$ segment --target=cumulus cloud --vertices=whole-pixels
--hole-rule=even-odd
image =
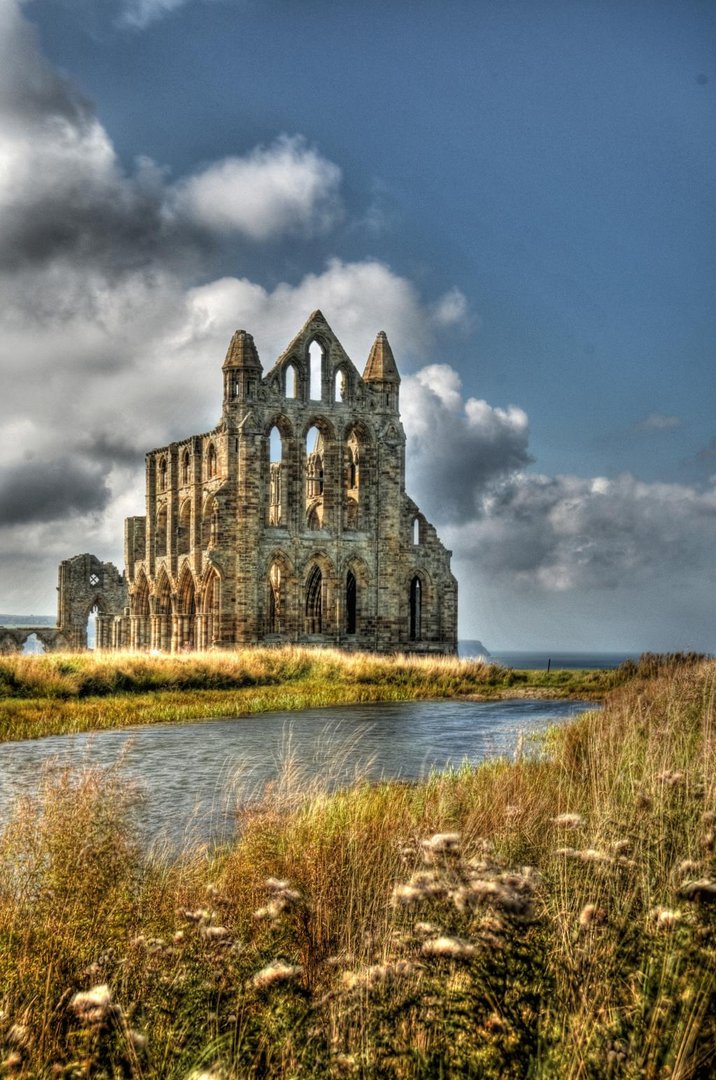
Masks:
[[[401,390],[401,406],[410,446],[408,473],[411,489],[416,492],[419,501],[446,523],[470,520],[478,511],[483,493],[492,482],[526,466],[532,460],[528,451],[529,424],[526,413],[514,405],[504,408],[490,406],[487,402],[471,397],[463,399],[459,374],[447,364],[432,364],[405,378]]]
[[[676,582],[702,573],[711,578],[711,541],[716,525],[716,483],[702,488],[681,484],[644,483],[627,473],[614,479],[540,475],[517,473],[484,490],[478,514],[470,521],[449,529],[449,539],[465,556],[477,559],[486,576],[524,587],[553,591],[596,588],[614,589],[662,576]]]
[[[269,147],[257,147],[244,157],[232,157],[213,163],[202,171],[178,184],[175,193],[176,210],[179,214],[216,233],[239,233],[257,242],[288,234],[310,234],[327,230],[337,222],[342,212],[339,194],[341,171],[338,166],[324,158],[301,137],[282,135]]]
[[[681,426],[681,418],[677,416],[663,414],[656,412],[652,412],[634,425],[636,431],[651,432],[673,430]]]
[[[362,367],[378,329],[385,328],[402,369],[426,355],[433,341],[433,327],[430,316],[413,284],[379,260],[369,259],[353,262],[331,259],[322,272],[306,274],[297,284],[281,283],[269,290],[245,278],[225,277],[188,292],[188,317],[186,332],[193,342],[207,341],[224,342],[238,325],[254,334],[265,367],[271,363],[295,334],[313,309],[321,308],[357,366]]]

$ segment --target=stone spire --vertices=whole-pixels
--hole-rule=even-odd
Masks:
[[[251,368],[261,373],[262,367],[252,335],[240,329],[235,331],[229,345],[223,367],[228,368]]]
[[[262,377],[262,366],[252,336],[244,330],[237,330],[231,339],[223,366],[224,380],[224,417],[233,412],[234,407],[256,399],[256,391]]]
[[[400,377],[391,348],[385,331],[380,330],[371,349],[363,375],[364,380],[370,382],[378,382],[396,385],[400,385]]]

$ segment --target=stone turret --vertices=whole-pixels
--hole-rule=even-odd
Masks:
[[[223,365],[224,381],[224,407],[225,413],[235,404],[254,400],[257,387],[261,379],[263,370],[252,335],[243,330],[237,330],[231,339]]]
[[[368,358],[363,375],[364,381],[374,386],[382,392],[384,405],[398,411],[400,377],[394,357],[385,331],[381,330],[375,339]]]

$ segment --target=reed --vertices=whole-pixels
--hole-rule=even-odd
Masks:
[[[712,1075],[716,1066],[716,715],[716,663],[669,661],[654,664],[610,693],[603,710],[582,715],[518,759],[455,769],[415,784],[357,782],[346,790],[306,780],[291,762],[258,803],[238,810],[236,839],[219,850],[188,848],[177,858],[141,849],[135,826],[137,793],[126,787],[120,762],[112,770],[48,771],[36,797],[22,799],[0,837],[0,1041],[5,1072],[16,1076],[257,1077],[670,1077],[681,1080]]]

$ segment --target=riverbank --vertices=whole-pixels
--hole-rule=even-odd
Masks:
[[[176,722],[353,703],[430,698],[472,697],[483,700],[523,696],[598,698],[630,675],[623,670],[518,671],[473,659],[390,656],[288,647],[277,649],[252,649],[234,653],[192,654],[175,657],[150,657],[145,654],[89,655],[0,656],[0,741],[6,741],[156,723]]]
[[[547,754],[437,774],[423,783],[364,783],[334,794],[299,784],[289,771],[240,821],[240,837],[220,850],[189,849],[172,862],[143,851],[135,833],[133,799],[120,768],[48,774],[38,800],[24,800],[0,838],[0,1037],[6,1072],[15,1075],[177,1077],[488,1077],[693,1077],[711,1075],[716,1065],[716,865],[714,858],[716,811],[716,663],[680,664],[671,660],[609,692],[604,707],[550,733]]]

